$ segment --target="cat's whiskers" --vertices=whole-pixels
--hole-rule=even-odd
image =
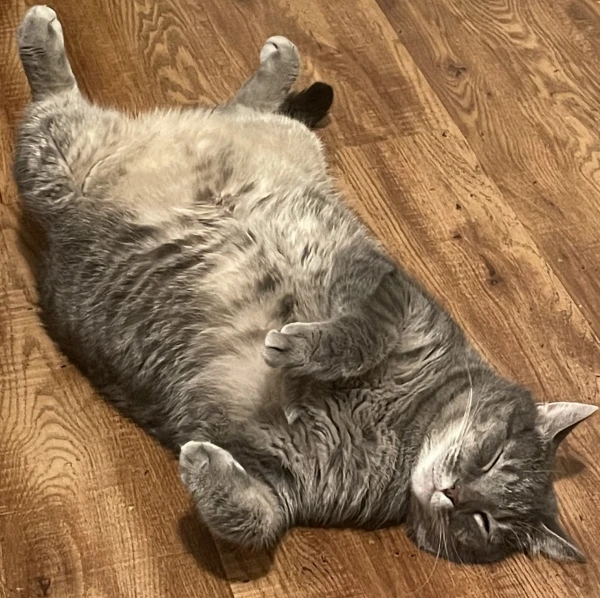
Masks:
[[[417,594],[421,592],[428,584],[431,580],[436,570],[438,563],[440,559],[440,555],[442,546],[443,532],[443,526],[439,524],[439,520],[434,519],[432,528],[435,530],[437,526],[438,538],[438,546],[431,572],[430,573],[423,584],[411,592],[411,594]]]
[[[454,553],[458,559],[461,564],[464,565],[466,564],[463,560],[460,555],[460,551],[457,549],[456,544],[452,535],[453,534],[449,534],[449,536],[452,546]]]
[[[518,549],[522,551],[526,549],[526,547],[522,540],[516,532],[512,527],[508,527],[504,528],[509,530],[515,538]],[[504,541],[505,546],[507,546],[507,544],[505,540]]]
[[[449,461],[453,467],[455,465],[461,450],[472,420],[471,415],[471,411],[473,404],[473,382],[467,358],[465,356],[465,364],[469,380],[469,393],[467,405],[460,424],[459,432],[455,441],[448,451]]]
[[[449,553],[447,539],[447,535],[445,526],[442,526],[441,528],[444,545],[444,548],[445,558],[449,558]]]

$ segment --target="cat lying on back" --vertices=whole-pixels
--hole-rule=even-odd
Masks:
[[[500,377],[482,361],[450,316],[393,261],[341,200],[329,175],[319,139],[298,119],[311,123],[326,113],[331,103],[330,87],[318,83],[299,97],[289,95],[300,68],[296,47],[284,37],[270,37],[260,53],[260,67],[231,101],[214,109],[155,111],[134,118],[89,104],[79,92],[65,52],[61,26],[52,9],[39,5],[29,10],[18,32],[20,54],[34,97],[21,128],[14,171],[26,209],[44,225],[49,240],[40,282],[40,299],[48,332],[114,404],[180,455],[181,477],[194,498],[200,516],[215,535],[249,548],[274,544],[291,525],[384,526],[403,522],[419,547],[461,561],[492,561],[518,551],[580,561],[584,556],[560,527],[551,476],[556,447],[575,425],[597,409],[577,402],[536,405],[527,390]]]

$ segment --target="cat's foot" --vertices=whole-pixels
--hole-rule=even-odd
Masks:
[[[182,446],[179,461],[180,465],[181,479],[192,495],[199,515],[214,535],[233,543],[250,548],[257,548],[272,545],[284,531],[282,514],[276,498],[267,486],[247,473],[229,452],[209,442],[191,441]]]
[[[292,323],[284,326],[280,331],[272,330],[265,337],[263,356],[268,365],[275,368],[301,368],[310,362],[319,346],[321,334],[321,327],[319,323]]]
[[[18,29],[17,39],[20,50],[33,49],[50,50],[54,52],[64,48],[64,37],[62,27],[55,11],[49,7],[44,5],[35,5],[27,11]]]
[[[54,10],[45,5],[36,5],[28,10],[18,29],[17,36],[20,56],[33,93],[34,99],[39,99],[47,94],[54,93],[73,87],[75,82],[65,51],[64,37],[62,26]]]
[[[300,58],[296,46],[286,38],[281,36],[273,36],[267,40],[260,53],[260,65],[256,72],[246,81],[231,103],[231,106],[243,105],[260,112],[269,112],[274,113],[279,111],[298,76],[300,67]]]
[[[282,36],[272,36],[267,40],[260,53],[260,59],[261,67],[265,67],[271,70],[276,70],[284,73],[289,77],[295,80],[299,74],[300,62],[300,56],[297,47],[288,39]]]

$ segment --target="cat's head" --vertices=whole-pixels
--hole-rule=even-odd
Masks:
[[[584,560],[583,554],[563,530],[559,522],[556,501],[552,485],[552,473],[557,446],[576,425],[596,411],[598,407],[576,403],[535,404],[530,395],[521,388],[505,384],[494,388],[472,388],[462,393],[438,414],[427,434],[413,470],[411,481],[411,505],[408,528],[415,541],[424,549],[452,560],[467,562],[491,562],[519,551],[534,555],[541,554],[559,560]]]

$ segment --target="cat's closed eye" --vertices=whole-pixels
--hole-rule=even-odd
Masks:
[[[481,469],[481,473],[488,473],[499,461],[504,451],[504,445],[500,445],[496,451],[493,455]]]
[[[472,515],[478,527],[482,534],[486,539],[490,536],[491,530],[491,524],[489,516],[483,512],[477,512]]]

